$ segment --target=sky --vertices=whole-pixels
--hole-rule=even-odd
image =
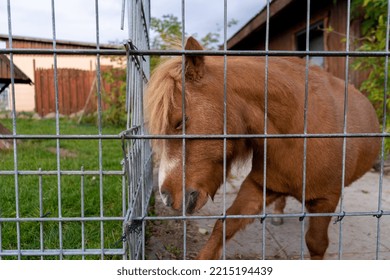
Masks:
[[[55,0],[55,30],[57,39],[85,42],[96,42],[96,31],[95,0]],[[51,8],[51,0],[10,0],[11,6],[11,27],[13,35],[51,39],[53,35]],[[221,32],[221,39],[224,15],[224,0],[186,0],[185,9],[185,23],[187,35],[196,35],[200,38],[210,32]],[[99,0],[99,37],[100,43],[121,42],[128,38],[127,20],[123,31],[121,27],[121,10],[122,0]],[[261,10],[264,5],[265,0],[227,0],[228,20],[233,19],[238,20],[238,24],[228,30],[228,37],[232,35]],[[171,13],[181,19],[181,0],[151,0],[151,16],[158,18]],[[7,0],[0,0],[0,34],[8,34],[8,25]]]

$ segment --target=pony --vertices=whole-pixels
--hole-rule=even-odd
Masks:
[[[251,170],[241,185],[234,201],[227,210],[225,234],[222,219],[217,220],[209,239],[199,253],[196,259],[220,259],[224,235],[227,240],[254,220],[250,217],[229,219],[228,215],[259,215],[263,209],[263,203],[269,204],[289,195],[304,203],[308,213],[334,213],[339,200],[343,183],[348,186],[371,168],[379,152],[380,140],[375,137],[357,137],[345,138],[345,159],[343,159],[343,137],[314,137],[310,138],[294,137],[289,138],[239,137],[231,138],[195,137],[186,139],[184,147],[181,135],[221,135],[225,132],[229,135],[264,135],[265,124],[268,134],[304,134],[320,134],[344,133],[344,105],[347,101],[346,124],[346,133],[379,133],[379,123],[372,105],[363,94],[351,85],[346,86],[344,81],[335,77],[316,66],[310,66],[306,87],[306,64],[303,59],[291,57],[269,57],[266,71],[266,57],[226,56],[226,70],[223,56],[206,56],[199,53],[170,58],[155,69],[147,86],[144,103],[146,127],[151,135],[163,135],[153,140],[153,148],[160,161],[158,180],[160,194],[165,205],[188,214],[194,213],[203,207],[210,197],[212,199],[223,182],[224,172],[229,173],[233,164],[240,163],[252,155]],[[304,238],[312,260],[323,258],[329,243],[327,230],[332,216],[312,215]],[[185,50],[202,51],[203,47],[195,38],[189,37],[185,44]],[[303,175],[304,141],[306,141],[306,176]],[[265,114],[265,90],[267,90],[267,118]],[[164,135],[178,136],[164,139]],[[347,100],[343,99],[347,88]],[[343,175],[343,161],[345,165],[344,180]],[[183,171],[186,179],[183,187]],[[303,179],[306,187],[303,194]]]

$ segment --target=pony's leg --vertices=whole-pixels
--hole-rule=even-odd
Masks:
[[[286,196],[283,195],[281,196],[275,200],[274,213],[277,214],[282,214],[284,213],[284,209],[286,205]],[[278,226],[283,224],[283,218],[281,217],[275,217],[271,219],[271,223],[274,225]]]
[[[310,217],[309,222],[309,227],[305,237],[307,246],[309,250],[311,259],[323,259],[325,253],[327,249],[329,244],[328,233],[328,228],[331,218],[332,217]],[[333,195],[326,198],[322,198],[314,200],[307,202],[306,206],[307,210],[311,213],[333,213],[337,206],[339,199],[339,195]]]
[[[248,176],[243,183],[231,207],[226,212],[227,215],[252,215],[260,213],[262,211],[263,201],[263,189],[256,181]],[[220,259],[223,243],[223,224],[221,220],[218,220],[215,225],[212,233],[208,241],[203,247],[197,257],[197,259]],[[226,241],[232,238],[236,232],[243,228],[255,220],[249,218],[231,219],[227,218],[226,221]],[[267,197],[266,204],[270,203],[276,199],[279,196],[267,191]]]

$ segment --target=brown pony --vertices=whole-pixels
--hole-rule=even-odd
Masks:
[[[258,215],[263,209],[263,196],[264,176],[266,175],[266,205],[283,196],[290,195],[302,202],[304,138],[269,138],[266,142],[266,174],[264,169],[264,138],[239,138],[226,140],[226,153],[224,153],[224,142],[222,138],[198,139],[187,139],[185,143],[185,187],[183,187],[183,141],[179,137],[174,139],[161,139],[154,142],[154,148],[160,158],[159,181],[160,193],[165,204],[177,210],[185,209],[190,215],[204,206],[209,197],[213,198],[223,181],[223,162],[226,157],[226,169],[228,174],[233,163],[241,161],[252,155],[252,166],[250,172],[242,184],[235,200],[227,211],[226,215]],[[184,125],[186,134],[208,135],[224,134],[224,58],[216,56],[187,56],[185,58],[184,70],[185,84],[185,118],[182,111],[182,57],[171,58],[156,69],[148,85],[145,102],[147,126],[151,134],[181,135]],[[264,134],[264,123],[265,57],[231,57],[227,59],[226,109],[226,126],[228,134]],[[268,97],[267,134],[304,134],[305,63],[302,59],[270,57],[268,71]],[[305,207],[309,213],[333,213],[338,203],[342,186],[342,164],[343,138],[325,138],[307,138]],[[308,84],[307,134],[343,133],[345,82],[332,76],[318,67],[309,67]],[[346,138],[345,185],[349,185],[370,169],[378,154],[380,143],[378,138],[354,138]],[[347,133],[375,133],[379,131],[379,124],[372,105],[354,86],[348,86]],[[331,217],[327,216],[311,217],[306,235],[306,243],[312,259],[322,259],[328,246],[328,227]],[[199,254],[197,259],[220,259],[223,240],[222,221],[218,220],[208,241]],[[247,218],[226,219],[226,240],[230,239],[238,231],[254,220]],[[186,43],[185,50],[203,50],[202,46],[190,36]]]

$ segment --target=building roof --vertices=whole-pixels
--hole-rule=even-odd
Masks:
[[[12,82],[11,81],[11,63],[7,56],[3,54],[0,54],[0,83],[4,84]],[[31,79],[14,64],[14,82],[17,83],[21,83],[30,84],[32,83]]]
[[[53,39],[36,38],[34,37],[18,36],[12,35],[12,44],[13,48],[23,48],[42,49],[53,48]],[[61,49],[96,49],[96,43],[82,42],[63,40],[56,40],[56,48]],[[111,44],[99,44],[99,49],[118,49],[122,47],[117,45]],[[9,46],[9,36],[5,34],[0,34],[0,41],[6,42],[8,48]]]
[[[227,41],[227,49],[231,49],[240,42],[242,41],[256,30],[257,30],[265,26],[267,19],[267,7],[265,6],[259,13],[250,20],[238,31]],[[281,11],[287,6],[297,0],[274,0],[270,3],[269,12],[269,17],[271,18],[277,14]]]

